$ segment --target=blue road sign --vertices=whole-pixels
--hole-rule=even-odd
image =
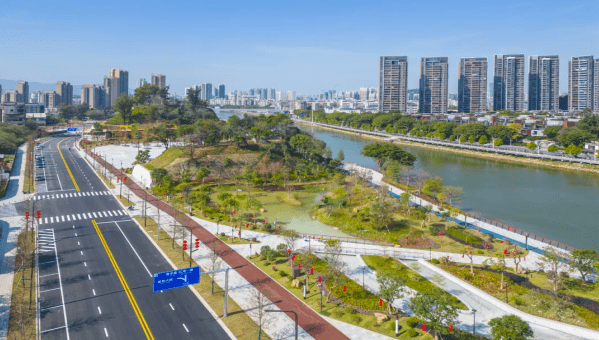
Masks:
[[[182,287],[190,285],[197,284],[200,282],[200,266],[185,268],[180,269],[171,271],[156,273],[153,276],[153,292],[163,291],[164,290]]]
[[[77,128],[75,127],[71,127],[67,128],[67,131],[72,132],[78,131],[77,130]]]

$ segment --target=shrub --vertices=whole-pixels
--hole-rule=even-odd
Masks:
[[[278,275],[281,277],[285,277],[289,275],[285,272],[283,271],[278,271]]]
[[[479,249],[479,250],[476,251],[476,255],[477,254],[481,255],[484,254],[484,251]]]
[[[350,314],[351,315],[356,313],[357,312],[353,309],[355,308],[350,307],[346,307],[345,309],[345,313],[348,314]]]
[[[439,260],[433,258],[430,262],[433,264],[439,264],[440,263]]]
[[[447,228],[445,232],[455,238],[467,243],[478,245],[482,245],[482,240],[474,236],[469,234],[462,230],[454,228]]]
[[[415,329],[411,328],[409,328],[408,330],[407,328],[406,334],[410,337],[414,337],[418,335],[418,333]]]
[[[415,317],[408,317],[405,322],[409,327],[415,327],[419,321],[419,319]]]
[[[431,236],[435,236],[439,235],[439,230],[438,228],[434,226],[430,226],[429,229],[429,233]]]
[[[277,267],[276,266],[272,266],[272,270],[275,271],[277,271]]]
[[[362,321],[362,317],[356,314],[354,314],[353,316],[352,314],[351,320],[353,323],[358,324]]]
[[[344,311],[339,309],[336,309],[333,313],[334,316],[338,318],[343,317],[341,316],[345,315]]]
[[[395,322],[392,322],[388,323],[389,327],[390,330],[395,331]],[[401,325],[398,325],[398,331],[401,331],[402,327]]]

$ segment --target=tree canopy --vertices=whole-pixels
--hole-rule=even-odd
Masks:
[[[367,145],[362,149],[361,154],[367,157],[370,157],[383,163],[387,161],[393,161],[397,162],[402,165],[412,166],[416,160],[415,156],[409,152],[405,151],[400,147],[394,144],[390,143],[383,143],[378,142],[371,144]]]

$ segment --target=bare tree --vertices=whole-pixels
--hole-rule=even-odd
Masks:
[[[468,257],[470,261],[470,271],[471,275],[474,275],[473,266],[473,256],[474,258],[473,251],[473,247],[469,246],[467,247],[465,247],[462,251],[463,255],[464,257],[464,255]]]
[[[300,238],[300,235],[293,229],[286,229],[282,234],[285,243],[287,247],[291,252],[295,251],[295,249]]]
[[[563,277],[559,274],[566,271],[568,267],[566,260],[569,259],[569,254],[562,251],[549,246],[544,249],[544,253],[537,263],[547,274],[548,278],[553,285],[553,290],[556,294],[563,282]]]
[[[329,290],[327,294],[327,302],[329,302],[332,294],[333,289],[337,287],[343,283],[344,274],[343,273],[347,266],[347,264],[342,260],[341,255],[342,249],[340,241],[336,239],[333,239],[325,241],[325,257],[324,259],[328,266],[328,269],[326,273],[324,273],[325,281],[329,283]]]
[[[217,248],[215,243],[212,243],[210,247],[211,252],[209,256],[210,264],[209,271],[212,271],[220,269],[222,262],[220,259],[220,252]],[[214,294],[214,279],[215,273],[211,273],[211,294]]]
[[[312,268],[318,258],[307,248],[303,248],[300,253],[299,260],[300,263],[304,269],[305,275],[305,285],[307,291],[309,284],[309,276],[310,268]]]
[[[382,230],[383,226],[389,233],[389,225],[392,224],[394,211],[396,211],[398,207],[397,200],[390,196],[387,191],[388,189],[386,185],[381,185],[377,190],[377,194],[375,202],[371,205],[371,213],[374,219],[375,225]]]
[[[515,267],[515,273],[519,273],[519,266],[524,256],[524,251],[519,247],[515,244],[514,243],[514,247],[509,252],[509,257],[513,260]]]
[[[258,324],[259,330],[258,339],[261,339],[262,329],[267,322],[268,324],[269,314],[264,311],[271,302],[264,294],[265,290],[262,285],[258,284],[251,291],[250,296],[250,300],[253,308],[247,312],[254,320]]]

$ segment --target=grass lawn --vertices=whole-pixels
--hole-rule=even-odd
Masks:
[[[132,201],[128,200],[126,195],[118,196],[119,195],[115,196],[122,202],[126,207],[135,205],[136,204]]]
[[[102,181],[111,189],[114,189],[115,187],[108,178],[101,173],[97,173],[97,174]]]
[[[29,156],[32,150],[29,144],[28,143],[27,154],[25,157],[26,160],[24,176],[23,191],[26,192],[31,192],[31,193],[35,192],[35,181],[33,181],[33,179],[31,175],[31,167],[32,167],[34,163],[32,159],[31,160]],[[33,169],[33,176],[35,176],[35,169]]]
[[[186,157],[184,153],[183,149],[176,147],[172,147],[168,149],[158,157],[154,158],[144,165],[146,167],[149,169],[160,168],[165,168],[174,162],[178,158]]]
[[[406,286],[420,292],[434,292],[438,294],[450,295],[454,306],[464,310],[468,310],[466,306],[454,296],[451,295],[414,271],[395,259],[387,256],[369,256],[362,256],[362,258],[367,265],[378,273],[388,273],[396,276],[404,280]]]
[[[245,238],[241,238],[241,240],[237,237],[233,237],[225,235],[225,237],[219,234],[217,235],[216,235],[219,239],[228,244],[249,244],[250,240]],[[254,244],[258,244],[261,242],[257,241],[253,241],[250,243]],[[242,234],[243,236],[243,231]]]
[[[36,293],[35,289],[36,281],[36,277],[34,272],[33,279],[33,291],[32,300],[29,301],[31,282],[27,281],[31,278],[31,258],[30,253],[33,248],[33,242],[31,242],[31,231],[27,233],[23,232],[19,234],[17,255],[15,261],[15,271],[13,279],[12,295],[7,339],[34,339],[36,331]],[[20,265],[24,265],[24,270],[18,270]]]
[[[326,304],[326,296],[321,299],[325,302],[322,308],[322,314],[369,330],[389,336],[395,337],[394,328],[396,323],[392,320],[386,321],[379,325],[376,324],[376,317],[370,315],[358,314],[351,308],[342,308],[333,304]],[[249,260],[254,262],[257,266],[291,292],[301,299],[303,298],[302,292],[302,288],[291,288],[291,280],[289,276],[291,270],[288,264],[287,257],[278,257],[272,262],[265,260],[261,260],[256,256]],[[320,306],[321,296],[315,283],[317,276],[312,274],[304,302],[317,312],[320,312]],[[378,307],[378,297],[363,288],[350,279],[346,284],[347,288],[346,294],[349,296],[353,294],[357,297],[359,295],[365,299],[374,300],[373,303]],[[404,322],[407,318],[403,317],[400,320],[400,329],[398,339],[407,340],[412,338],[406,334],[408,327]],[[326,270],[326,264],[322,261],[314,266],[316,271]],[[420,335],[423,333],[418,329],[419,339],[434,339],[428,334]],[[277,270],[272,270],[274,266]],[[300,281],[304,281],[302,276]],[[343,287],[338,287],[340,291]]]
[[[594,300],[599,302],[599,283],[593,283],[589,282],[585,283],[580,279],[574,278],[567,278],[563,288],[559,290],[562,293]],[[531,283],[542,288],[550,290],[552,289],[552,285],[549,281],[546,273],[541,273],[535,272],[528,275]]]
[[[228,302],[228,316],[221,319],[231,331],[238,339],[250,339],[248,335],[253,334],[257,334],[258,327],[254,321],[230,298]],[[206,301],[217,315],[223,315],[224,291],[218,285],[214,284],[214,294],[211,294],[211,281],[209,277],[204,277],[199,284],[193,286]],[[171,248],[172,244],[172,239],[165,231],[161,230],[158,245],[174,264],[178,268],[189,267],[189,258],[187,252],[182,258],[182,252],[180,247],[176,243],[174,249]],[[157,223],[152,219],[147,219],[147,226],[144,230],[155,240],[156,238]],[[271,339],[266,334],[262,333],[262,338],[267,340]],[[136,218],[139,223],[143,226],[143,218]]]
[[[469,265],[458,266],[454,265],[438,265],[438,267],[460,278],[505,302],[507,297],[507,303],[516,308],[530,314],[579,326],[594,329],[599,329],[599,316],[591,311],[583,307],[561,298],[533,290],[523,286],[511,280],[506,277],[507,287],[507,295],[505,289],[500,290],[501,274],[485,270],[480,266],[475,266],[475,274],[471,276]]]

